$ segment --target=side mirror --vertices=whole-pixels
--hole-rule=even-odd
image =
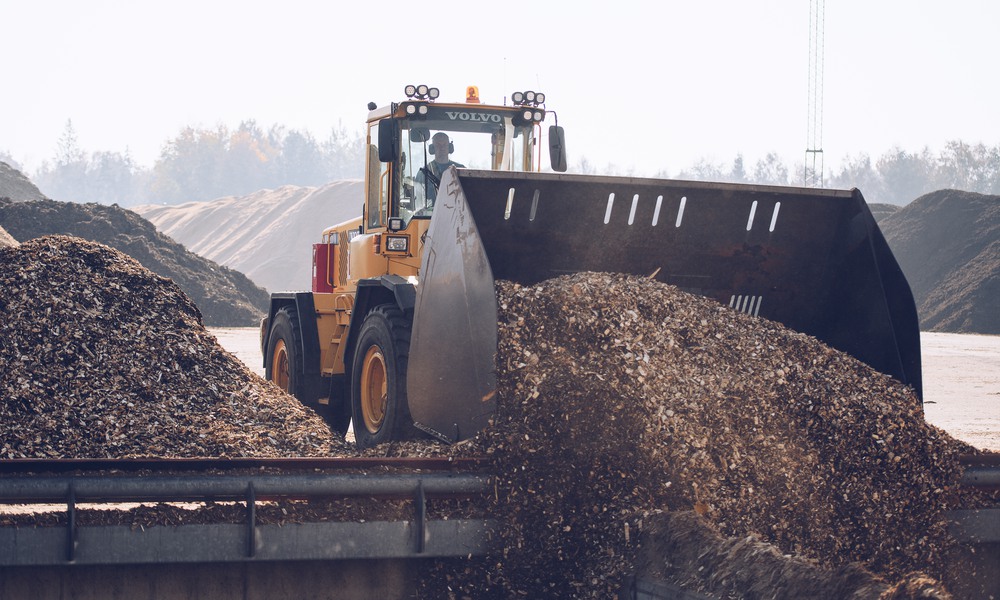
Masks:
[[[380,162],[391,162],[396,160],[399,152],[398,146],[399,146],[400,129],[398,121],[394,119],[388,118],[379,122],[378,131],[378,154]]]
[[[421,143],[428,141],[430,136],[428,128],[416,127],[411,127],[409,131],[410,131],[410,140],[414,142]]]
[[[567,161],[565,149],[565,137],[563,128],[556,125],[549,126],[549,144],[550,160],[553,171],[560,172],[565,172],[567,169]]]

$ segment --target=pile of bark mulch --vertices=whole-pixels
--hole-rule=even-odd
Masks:
[[[45,236],[0,251],[0,458],[115,458],[328,456],[345,448],[320,417],[247,369],[238,359],[226,352],[203,326],[199,310],[173,282],[154,274],[126,255],[101,244],[65,236]]]
[[[49,235],[70,235],[107,245],[128,255],[155,273],[173,280],[199,308],[207,325],[219,327],[257,326],[268,306],[269,294],[242,274],[192,253],[175,241],[158,232],[153,225],[135,213],[115,205],[109,206],[93,203],[61,202],[47,199],[20,202],[0,197],[0,225],[12,236],[21,242]]]
[[[492,511],[503,523],[503,555],[469,570],[467,578],[455,567],[443,578],[456,597],[614,598],[626,574],[657,568],[687,586],[719,597],[832,597],[831,590],[806,596],[814,574],[790,567],[783,555],[830,570],[858,569],[872,575],[856,582],[859,597],[865,585],[889,593],[889,581],[948,578],[947,560],[954,543],[946,532],[945,510],[989,505],[982,493],[959,490],[959,454],[977,452],[925,422],[919,401],[909,388],[810,337],[651,280],[606,274],[577,274],[526,287],[499,281],[498,411],[494,425],[472,442],[472,452],[491,455],[497,479]],[[704,568],[681,574],[651,562],[643,547],[664,539],[671,529],[650,530],[664,513],[691,511],[730,541],[751,538],[773,548],[778,561],[756,566],[734,555],[727,559],[760,582],[784,576],[789,592],[746,596],[738,578],[715,578]]]
[[[1000,291],[1000,196],[953,190],[939,190],[917,198],[908,205],[879,219],[878,223],[910,285],[916,302],[922,330],[1000,335],[1000,312],[996,308],[996,299]]]

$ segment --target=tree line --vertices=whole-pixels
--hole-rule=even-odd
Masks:
[[[869,203],[881,203],[904,205],[924,194],[941,189],[955,189],[986,194],[1000,195],[1000,145],[991,147],[983,144],[970,144],[957,140],[946,143],[945,148],[936,154],[926,147],[918,152],[910,152],[897,147],[886,152],[874,160],[865,152],[847,158],[839,167],[823,175],[823,186],[829,188],[860,189]],[[702,161],[680,173],[676,178],[778,185],[802,185],[808,175],[801,164],[791,171],[773,152],[757,162],[752,169],[747,169],[741,156],[737,156],[730,168]]]
[[[200,129],[185,127],[173,138],[167,141],[152,167],[147,168],[137,164],[127,152],[85,152],[79,146],[72,123],[68,122],[58,143],[54,160],[44,162],[30,178],[45,195],[58,200],[115,204],[125,207],[151,203],[170,204],[204,200],[233,195],[246,195],[259,190],[287,185],[317,186],[334,180],[363,177],[364,138],[349,134],[343,126],[332,129],[326,140],[319,141],[312,134],[277,125],[265,130],[249,119],[232,130],[224,125]]]
[[[334,180],[363,177],[364,138],[349,134],[342,126],[332,129],[327,139],[319,141],[310,134],[277,125],[265,130],[249,119],[234,129],[221,125],[211,129],[185,128],[167,142],[151,169],[136,164],[126,152],[86,152],[79,148],[71,121],[67,123],[53,160],[45,162],[30,178],[48,197],[63,200],[132,206],[149,203],[175,204],[248,193],[284,185],[318,186]],[[896,147],[873,160],[866,152],[848,158],[839,166],[823,174],[824,188],[860,188],[869,202],[904,205],[923,194],[944,188],[1000,195],[1000,147],[956,141],[948,142],[938,154],[927,148],[913,153]],[[661,170],[654,177],[776,185],[803,185],[806,173],[802,164],[789,168],[775,152],[750,165],[739,155],[728,165],[701,160],[673,175]],[[570,168],[570,172],[589,174],[635,175],[611,164],[599,170],[584,157]],[[0,160],[11,162],[9,155],[0,153]]]

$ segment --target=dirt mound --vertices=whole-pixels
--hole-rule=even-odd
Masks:
[[[97,243],[64,236],[47,236],[0,250],[0,398],[0,458],[91,458],[328,455],[344,446],[333,439],[324,421],[290,397],[250,372],[240,361],[223,350],[202,325],[199,311],[175,284],[150,272],[125,254]]]
[[[1000,197],[953,190],[941,190],[918,198],[905,207],[880,220],[879,224],[910,285],[916,301],[922,330],[964,333],[1000,334],[1000,312],[996,307],[996,298],[1000,296]]]
[[[660,512],[695,511],[727,538],[754,536],[777,550],[835,570],[856,563],[889,582],[919,570],[939,579],[949,577],[946,558],[952,547],[943,516],[946,510],[987,500],[955,489],[961,474],[957,455],[974,450],[924,422],[919,402],[910,389],[814,339],[653,281],[601,274],[579,274],[525,287],[499,283],[500,322],[498,380],[499,407],[494,423],[472,445],[493,457],[497,483],[493,511],[503,522],[504,557],[477,579],[495,582],[499,597],[611,597],[636,563],[640,539]],[[688,574],[704,589],[716,588],[698,572]],[[792,568],[789,577],[807,576]]]
[[[15,246],[20,243],[14,238],[2,227],[0,227],[0,247]]]
[[[46,199],[46,196],[25,176],[21,172],[4,162],[0,161],[0,198],[8,198],[15,201],[26,201]]]
[[[882,220],[898,211],[901,207],[897,205],[880,203],[868,204],[869,209],[876,220],[877,223],[881,224]]]
[[[51,234],[67,234],[102,243],[117,249],[132,257],[157,274],[173,279],[198,306],[209,326],[257,326],[269,302],[268,294],[240,273],[212,262],[190,252],[176,242],[156,231],[154,226],[134,213],[118,207],[91,203],[85,204],[44,200],[28,202],[14,202],[8,199],[0,199],[0,224],[15,238],[22,241]]]
[[[318,243],[324,229],[350,219],[360,217],[364,194],[362,181],[346,180],[333,182],[319,187],[286,186],[271,190],[262,190],[248,196],[221,198],[206,202],[193,202],[177,206],[140,206],[132,209],[155,225],[158,230],[183,244],[193,252],[245,274],[257,284],[271,291],[311,289],[312,243]]]

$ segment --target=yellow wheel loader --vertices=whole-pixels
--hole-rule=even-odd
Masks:
[[[469,438],[486,426],[495,406],[494,356],[497,348],[497,312],[494,282],[500,278],[529,285],[562,274],[589,270],[646,275],[814,336],[921,391],[919,332],[916,310],[910,289],[859,191],[729,184],[651,179],[566,175],[565,132],[555,122],[543,133],[543,123],[556,118],[540,92],[517,92],[501,104],[483,104],[475,87],[469,87],[465,102],[441,103],[437,88],[407,85],[404,100],[381,108],[369,103],[365,189],[361,217],[327,228],[313,248],[312,290],[274,293],[260,332],[267,378],[323,414],[335,429],[345,433],[351,423],[359,447],[426,434],[451,442]],[[549,161],[542,173],[542,146],[548,146]]]

